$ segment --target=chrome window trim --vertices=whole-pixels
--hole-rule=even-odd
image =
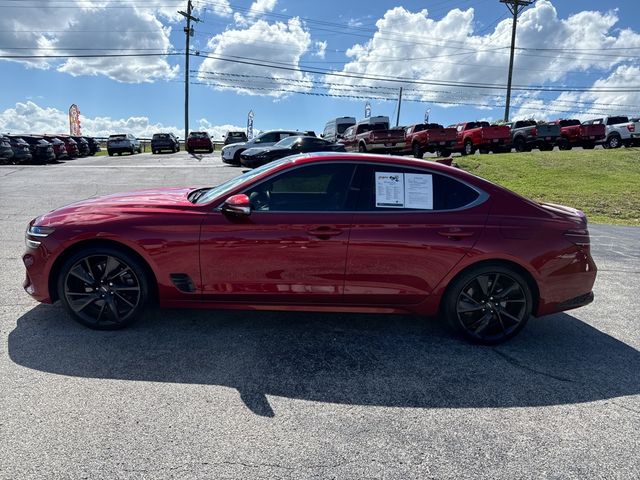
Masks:
[[[447,173],[437,172],[424,167],[399,165],[392,163],[373,162],[364,160],[359,160],[351,162],[355,167],[361,165],[382,166],[393,168],[415,169],[419,171],[425,170],[431,174],[442,175],[460,183],[472,189],[478,193],[478,198],[473,202],[464,206],[455,209],[439,210],[423,210],[417,209],[409,210],[402,208],[391,208],[388,210],[364,210],[314,211],[301,211],[297,210],[291,211],[284,210],[274,211],[264,211],[252,210],[251,214],[260,213],[283,214],[281,213],[310,214],[392,214],[436,214],[458,212],[471,209],[483,203],[489,199],[490,195],[483,190],[467,182]],[[245,194],[249,190],[270,180],[274,176],[270,176],[236,193]],[[288,168],[287,171],[290,171],[307,166],[318,165],[318,163],[307,164],[309,163]],[[348,163],[343,160],[339,161],[331,161],[321,162],[324,164],[341,164]],[[221,205],[216,208],[215,211],[220,211],[224,200]]]

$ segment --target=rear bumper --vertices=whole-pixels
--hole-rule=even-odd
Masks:
[[[366,144],[367,151],[401,151],[406,148],[406,142],[401,142],[376,143]]]
[[[593,288],[597,274],[597,268],[589,253],[578,252],[570,262],[566,262],[567,258],[559,259],[564,265],[553,272],[550,264],[550,271],[543,282],[539,284],[540,290],[540,301],[538,307],[537,316],[561,312],[587,305],[594,300]]]

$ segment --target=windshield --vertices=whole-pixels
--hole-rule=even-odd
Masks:
[[[237,177],[233,178],[222,184],[212,188],[197,199],[196,204],[203,204],[208,203],[217,198],[226,194],[245,182],[277,167],[285,163],[290,162],[292,157],[285,157],[285,158],[269,163],[255,169],[249,171]]]
[[[284,139],[280,141],[273,146],[277,147],[289,147],[295,143],[300,137],[296,136],[292,136]]]

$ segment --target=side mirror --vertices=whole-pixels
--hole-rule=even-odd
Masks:
[[[221,209],[223,213],[228,214],[247,216],[251,215],[251,207],[250,200],[248,196],[244,194],[238,194],[227,198],[223,205]]]
[[[259,138],[255,138],[254,140],[253,138],[253,143],[260,143],[263,141]]]
[[[319,137],[324,138],[324,133],[323,133],[319,135],[321,136]]]

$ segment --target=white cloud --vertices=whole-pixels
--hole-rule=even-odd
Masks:
[[[311,36],[298,18],[292,18],[287,23],[279,22],[271,24],[263,20],[258,20],[245,29],[236,29],[228,30],[211,38],[207,44],[212,56],[236,59],[243,61],[254,61],[252,59],[289,68],[298,67],[301,56],[310,48]],[[214,58],[205,58],[200,67],[198,77],[200,81],[212,84],[213,88],[220,90],[229,90],[244,94],[272,96],[278,98],[286,95],[285,90],[293,85],[298,90],[303,89],[307,90],[311,88],[310,76],[301,72],[225,61]]]
[[[57,109],[48,107],[42,107],[31,101],[23,103],[17,103],[14,108],[10,108],[0,112],[0,132],[7,133],[64,133],[69,131],[69,122],[67,113]],[[88,117],[81,113],[82,134],[91,136],[104,137],[116,133],[131,133],[141,138],[150,138],[154,133],[163,132],[171,132],[183,138],[184,134],[183,129],[158,123],[154,123],[147,117],[133,117],[118,119],[114,119],[110,117]],[[213,125],[206,119],[200,119],[198,123],[198,129],[208,131],[214,139],[220,139],[229,130],[244,130],[244,128],[231,125]]]
[[[257,0],[254,1],[245,15],[238,12],[235,12],[233,16],[235,24],[239,27],[246,27],[254,22],[263,15],[272,12],[277,4],[277,0]]]
[[[16,3],[15,7],[3,8],[0,24],[0,55],[79,55],[115,53],[166,53],[172,48],[169,38],[172,29],[162,24],[160,17],[172,21],[180,18],[176,12],[184,3],[173,0],[150,0],[143,6],[139,3],[123,8],[122,2],[106,1],[68,3],[63,6],[54,0],[38,2],[38,8],[28,8]],[[140,57],[15,59],[31,67],[46,69],[51,68],[73,75],[103,75],[120,82],[140,83],[175,77],[179,67],[170,65],[166,56]],[[142,49],[135,52],[130,49]]]
[[[609,92],[600,90],[607,90],[625,88],[635,85],[640,77],[640,66],[620,65],[611,74],[594,82],[591,88],[585,92],[565,92],[552,99],[544,99],[537,95],[533,95],[529,98],[521,97],[518,102],[517,109],[513,116],[515,119],[532,118],[547,120],[570,117],[579,119],[583,121],[612,114],[635,116],[640,116],[640,92]]]
[[[325,58],[327,45],[328,45],[327,41],[317,41],[313,44],[316,48],[316,52],[313,54],[316,56],[323,59]]]
[[[360,75],[421,80],[435,80],[449,83],[462,82],[506,85],[511,33],[511,20],[505,20],[497,24],[494,30],[484,35],[474,33],[474,9],[454,9],[438,20],[430,18],[428,10],[411,12],[402,7],[389,9],[376,23],[377,30],[367,43],[353,45],[346,53],[352,59],[345,64],[342,73]],[[618,19],[616,11],[602,12],[584,11],[564,19],[559,17],[550,0],[539,0],[521,15],[518,26],[518,47],[529,50],[518,50],[514,76],[514,85],[537,85],[555,82],[586,84],[579,76],[569,78],[569,75],[587,71],[607,73],[613,68],[630,62],[629,52],[617,48],[640,47],[640,35],[629,29],[615,29]],[[405,96],[431,102],[475,103],[491,105],[504,103],[503,91],[492,91],[446,86],[406,84]],[[326,79],[331,83],[398,87],[396,83],[331,76]],[[619,103],[634,103],[634,99],[628,95],[616,97]],[[334,87],[333,92],[338,93],[341,89]]]

